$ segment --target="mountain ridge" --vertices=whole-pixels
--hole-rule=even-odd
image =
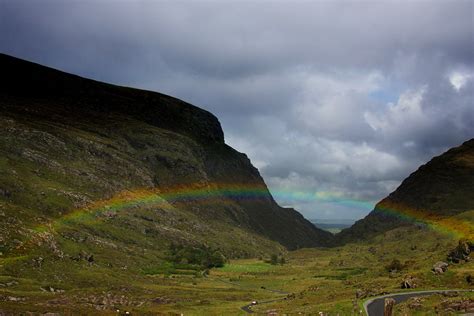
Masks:
[[[277,206],[258,171],[246,156],[225,144],[223,131],[217,118],[209,112],[175,98],[158,93],[111,85],[69,74],[2,54],[0,60],[3,72],[0,81],[0,104],[3,135],[0,145],[3,161],[0,166],[7,175],[0,181],[1,197],[9,208],[20,207],[31,210],[30,219],[40,216],[42,221],[58,217],[72,209],[85,206],[94,200],[108,198],[120,191],[159,187],[196,187],[209,193],[227,185],[236,184],[260,192],[255,197],[217,195],[215,203],[209,202],[206,207],[195,206],[192,202],[176,204],[185,211],[192,213],[204,220],[218,220],[277,242],[290,249],[330,245],[333,239],[330,234],[316,228],[297,211]],[[23,176],[19,179],[12,171]]]
[[[474,138],[450,149],[421,166],[402,181],[398,188],[376,204],[375,209],[364,218],[358,221],[351,227],[343,230],[336,236],[338,243],[344,243],[371,238],[394,228],[413,223],[422,223],[426,220],[440,221],[445,218],[449,218],[474,209]]]

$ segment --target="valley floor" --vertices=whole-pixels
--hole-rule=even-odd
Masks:
[[[447,252],[456,246],[457,240],[443,236],[429,230],[412,227],[398,229],[387,233],[371,243],[354,244],[332,249],[302,249],[284,254],[285,264],[272,265],[261,259],[246,259],[232,260],[223,267],[211,269],[207,276],[192,270],[180,269],[169,271],[157,269],[152,273],[137,273],[123,268],[112,270],[93,263],[84,265],[81,270],[69,271],[66,262],[58,261],[42,268],[47,279],[29,278],[26,269],[23,277],[6,275],[4,268],[0,280],[0,310],[16,314],[28,311],[38,313],[57,312],[63,315],[91,314],[114,315],[126,313],[145,315],[167,314],[174,315],[244,315],[249,310],[265,315],[271,313],[316,315],[321,312],[331,315],[362,315],[362,304],[368,297],[402,291],[400,285],[403,278],[412,277],[416,285],[416,290],[457,288],[462,289],[474,288],[466,280],[466,276],[474,274],[474,264],[470,262],[450,265],[445,273],[438,275],[431,272],[432,265],[441,260],[445,261]],[[450,314],[448,301],[474,300],[473,293],[458,293],[448,297],[437,295],[425,297],[414,304],[410,301],[396,306],[397,315],[429,315],[446,309],[445,316]],[[401,270],[388,272],[386,268],[396,258],[403,266]],[[11,260],[21,260],[21,258],[3,258],[0,262],[1,266],[9,265]],[[252,301],[258,301],[255,305],[248,307]]]

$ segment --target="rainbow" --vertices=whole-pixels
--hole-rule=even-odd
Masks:
[[[163,206],[176,203],[226,203],[238,200],[265,200],[272,199],[272,195],[279,201],[310,202],[314,201],[340,205],[370,211],[374,207],[374,202],[354,199],[346,199],[342,193],[322,191],[314,192],[273,190],[271,195],[265,186],[258,186],[247,184],[215,184],[211,186],[204,186],[197,184],[183,186],[178,186],[166,189],[152,188],[143,188],[120,192],[107,199],[96,201],[85,207],[71,211],[67,214],[48,223],[35,228],[37,232],[56,230],[69,223],[78,221],[86,225],[91,225],[100,220],[98,214],[106,212],[116,213],[134,206]],[[383,201],[377,205],[377,210],[381,212],[402,218],[406,220],[425,223],[429,227],[439,232],[452,235],[458,238],[474,238],[474,226],[472,222],[453,217],[445,218],[433,215],[428,212],[414,209],[402,204]]]
[[[387,214],[409,221],[423,223],[431,229],[440,233],[448,235],[458,239],[464,238],[474,240],[474,222],[468,220],[464,220],[459,217],[454,216],[448,217],[443,216],[433,213],[428,210],[423,210],[409,207],[405,204],[392,202],[392,201],[385,200],[377,204],[377,211]]]

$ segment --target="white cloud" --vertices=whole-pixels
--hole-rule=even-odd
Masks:
[[[413,91],[407,91],[401,94],[396,104],[391,103],[387,104],[388,110],[379,114],[371,112],[365,112],[364,115],[365,120],[374,131],[381,131],[383,132],[388,130],[399,129],[403,126],[414,124],[420,124],[424,121],[426,117],[423,111],[422,106],[423,95],[426,90],[426,86]]]
[[[449,80],[453,87],[458,91],[467,83],[467,81],[473,77],[473,75],[469,73],[458,72],[454,72],[449,76]]]

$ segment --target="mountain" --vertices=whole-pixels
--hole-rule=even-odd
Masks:
[[[474,139],[470,139],[460,146],[451,149],[422,166],[403,181],[397,189],[377,204],[372,212],[365,218],[356,222],[352,227],[344,230],[336,236],[340,242],[349,242],[355,240],[367,239],[397,227],[414,223],[422,224],[427,223],[437,226],[449,225],[453,226],[456,218],[462,218],[462,214],[474,210]],[[457,224],[469,226],[465,230],[472,231],[473,223],[469,221],[461,221]]]
[[[38,246],[38,256],[43,258],[49,254],[73,258],[84,251],[106,262],[122,249],[128,249],[131,258],[138,253],[143,257],[143,251],[156,251],[156,256],[163,257],[169,244],[193,244],[218,249],[228,257],[254,256],[303,247],[326,246],[333,242],[331,234],[316,228],[294,209],[282,208],[274,201],[258,171],[246,156],[227,145],[218,119],[209,112],[172,97],[158,93],[112,85],[83,78],[9,56],[0,54],[0,215],[1,255],[6,256],[31,256],[33,245]]]

